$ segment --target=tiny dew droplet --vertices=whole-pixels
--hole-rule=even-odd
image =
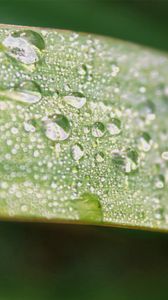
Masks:
[[[87,192],[83,194],[77,199],[73,201],[75,202],[73,203],[74,207],[77,211],[79,216],[79,220],[86,221],[101,222],[103,218],[101,205],[99,197],[97,195]]]
[[[121,121],[119,119],[115,118],[113,118],[111,122],[107,125],[107,128],[110,134],[112,135],[116,135],[120,134],[121,130]]]
[[[61,141],[65,140],[69,137],[70,131],[70,127],[69,120],[64,115],[60,114],[55,114],[44,120],[45,130],[46,137],[53,141]]]
[[[104,161],[104,158],[105,156],[103,152],[98,152],[95,157],[97,162],[100,163]]]
[[[159,221],[165,220],[164,219],[164,211],[163,207],[157,207],[154,212],[155,219]]]
[[[139,139],[138,148],[143,151],[146,152],[148,152],[150,150],[152,145],[152,141],[150,136],[147,132],[143,132],[140,137]]]
[[[129,174],[130,173],[132,173],[138,169],[139,165],[139,159],[137,151],[133,150],[128,150],[125,160],[125,172]]]
[[[161,154],[162,159],[163,159],[167,161],[168,159],[168,151],[166,151]]]
[[[92,135],[97,138],[99,138],[103,136],[105,132],[105,125],[101,122],[95,122],[92,127]]]
[[[161,189],[164,188],[165,183],[165,179],[163,175],[161,174],[155,177],[155,186],[157,189]]]
[[[84,151],[82,146],[78,143],[74,145],[73,144],[71,151],[72,151],[72,155],[73,159],[77,161],[81,159],[84,155]]]
[[[78,92],[75,92],[70,95],[64,96],[64,99],[66,103],[77,109],[78,109],[82,108],[85,104],[86,102],[86,98],[82,93]]]

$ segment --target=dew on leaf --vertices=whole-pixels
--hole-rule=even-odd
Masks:
[[[95,122],[92,127],[92,135],[97,138],[98,138],[102,137],[105,133],[105,125],[101,122]]]
[[[99,152],[97,153],[96,153],[95,157],[97,162],[100,163],[104,161],[104,158],[105,156],[103,152]]]
[[[61,141],[65,140],[69,137],[70,131],[70,124],[68,118],[61,114],[54,114],[54,115],[47,117],[44,121],[45,131],[46,137],[53,141]]]
[[[150,136],[147,132],[143,132],[139,138],[138,144],[138,148],[143,151],[146,152],[148,152],[151,148],[152,144],[152,140]]]
[[[133,150],[128,150],[126,155],[125,162],[125,172],[128,173],[132,173],[138,169],[139,165],[139,157],[137,151]]]
[[[164,153],[163,151],[161,155],[162,159],[163,159],[167,161],[168,159],[168,151],[164,151]]]
[[[33,64],[39,60],[38,56],[35,49],[32,44],[30,44],[27,40],[22,37],[14,37],[10,35],[11,36],[6,37],[4,41],[3,40],[3,44],[8,50],[8,54],[16,59],[22,63],[27,65],[32,64]]]
[[[82,93],[78,92],[75,92],[70,95],[64,96],[64,99],[66,103],[77,109],[78,109],[82,108],[85,104],[86,102],[86,98]]]
[[[30,104],[36,103],[40,101],[42,97],[41,91],[39,86],[36,82],[32,81],[24,81],[19,85],[14,88],[16,89],[6,90],[0,90],[0,97],[6,98],[20,102]]]
[[[43,50],[45,47],[45,43],[43,38],[42,35],[35,31],[34,31],[27,29],[28,30],[23,30],[17,31],[12,34],[13,37],[18,38],[22,38],[28,41],[29,43],[33,45],[40,50]]]
[[[83,193],[78,199],[74,200],[74,208],[76,209],[79,216],[79,219],[83,221],[90,221],[101,222],[102,220],[102,209],[99,197],[97,195],[87,192],[85,193]]]
[[[154,211],[154,215],[156,220],[159,221],[165,220],[164,219],[164,211],[163,207],[157,207]]]
[[[107,130],[109,131],[110,135],[116,135],[120,134],[121,130],[121,121],[119,119],[115,118],[113,118],[109,124],[107,126]]]
[[[165,183],[165,179],[163,175],[161,174],[155,177],[155,186],[157,189],[161,189],[164,188]]]
[[[84,150],[82,146],[78,143],[76,144],[74,144],[71,149],[73,159],[77,161],[79,161],[84,155]]]

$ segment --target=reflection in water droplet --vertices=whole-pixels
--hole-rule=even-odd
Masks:
[[[69,137],[70,131],[70,125],[68,119],[63,115],[59,114],[55,114],[44,120],[45,132],[46,135],[50,140],[55,141],[61,141],[65,140]]]
[[[90,193],[87,192],[87,193],[82,194],[78,199],[74,200],[74,207],[77,211],[79,215],[79,220],[86,221],[101,222],[102,220],[102,210],[100,200],[98,196],[94,194]]]
[[[116,135],[120,134],[121,130],[121,121],[119,119],[113,118],[111,122],[107,125],[107,128],[110,134],[112,135]]]
[[[152,141],[150,136],[147,132],[143,132],[139,139],[138,148],[143,151],[146,152],[147,152],[151,149],[152,143]]]
[[[0,90],[0,96],[2,97],[21,102],[31,104],[39,102],[41,100],[42,96],[39,85],[33,81],[25,81],[23,82],[13,90]]]
[[[78,144],[73,145],[72,148],[72,155],[73,159],[77,161],[81,159],[84,155],[84,151],[82,146],[81,145],[77,143]]]
[[[129,150],[127,153],[125,160],[125,172],[127,173],[131,173],[137,170],[139,166],[139,164],[138,153],[134,150]]]
[[[99,138],[103,136],[105,132],[105,127],[103,123],[99,122],[95,122],[92,127],[92,135],[95,137]]]
[[[3,44],[8,50],[9,48],[9,55],[13,57],[18,60],[24,64],[33,64],[39,60],[38,56],[35,50],[31,44],[23,38],[20,37],[16,38],[12,36],[8,36],[3,42]]]
[[[78,92],[75,92],[70,95],[64,96],[64,99],[66,102],[67,103],[73,107],[78,109],[82,108],[85,104],[86,102],[86,98],[83,94]]]
[[[105,156],[103,152],[98,152],[95,157],[97,162],[99,162],[100,163],[104,161],[104,158]]]

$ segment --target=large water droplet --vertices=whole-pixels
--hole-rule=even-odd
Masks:
[[[99,138],[103,136],[105,132],[105,127],[103,123],[101,122],[95,122],[92,127],[92,135],[95,137]]]
[[[129,150],[127,153],[125,160],[125,172],[127,173],[131,173],[137,170],[139,166],[139,160],[138,153],[134,150]]]
[[[84,155],[84,151],[82,146],[78,143],[72,146],[72,155],[73,159],[77,161],[81,159]]]
[[[121,130],[121,121],[119,119],[115,118],[113,118],[111,122],[107,125],[107,128],[110,134],[112,135],[116,135],[120,134]]]
[[[147,152],[151,149],[152,143],[152,141],[150,136],[147,132],[143,132],[139,139],[138,146],[139,149],[145,152]]]
[[[10,90],[1,90],[0,92],[0,96],[8,99],[17,101],[30,104],[36,103],[41,100],[42,97],[40,88],[38,84],[36,82],[32,81],[24,81],[18,86],[14,88],[16,89]]]
[[[78,199],[74,201],[74,206],[77,211],[79,215],[79,220],[86,221],[101,222],[102,220],[102,210],[100,200],[98,196],[94,194],[90,193],[84,193]]]
[[[78,109],[82,108],[85,104],[86,102],[86,98],[83,94],[78,92],[75,92],[70,95],[64,96],[64,99],[66,102],[67,103],[73,107]]]
[[[9,49],[9,54],[16,59],[25,64],[33,64],[38,61],[38,57],[35,50],[25,39],[21,38],[15,38],[11,36],[8,36],[3,42],[4,46]]]
[[[69,137],[70,131],[70,126],[69,121],[64,115],[60,114],[55,114],[44,120],[45,129],[45,133],[48,138],[53,141],[61,141],[65,140]]]
[[[22,31],[17,31],[12,34],[12,36],[18,38],[18,37],[23,38],[40,50],[43,50],[45,47],[45,43],[43,37],[38,32],[30,30],[20,30]]]

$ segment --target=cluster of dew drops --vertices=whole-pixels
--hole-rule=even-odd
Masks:
[[[153,140],[146,126],[155,126],[156,117],[154,103],[146,98],[146,86],[141,85],[138,92],[143,100],[139,105],[137,111],[119,104],[111,111],[112,104],[108,105],[102,102],[91,101],[84,88],[88,88],[94,78],[93,66],[88,63],[79,65],[77,75],[83,79],[78,90],[72,90],[68,81],[64,84],[65,95],[61,95],[61,111],[56,109],[57,112],[52,113],[52,108],[56,106],[60,93],[51,90],[51,96],[55,102],[53,106],[44,111],[39,123],[38,110],[47,101],[43,92],[43,86],[47,86],[49,79],[38,74],[37,78],[43,78],[41,86],[31,75],[20,82],[14,83],[3,61],[10,60],[14,66],[21,66],[21,70],[25,73],[33,74],[40,64],[42,65],[45,57],[47,32],[43,30],[39,33],[35,31],[23,29],[7,32],[0,45],[0,58],[2,62],[1,69],[2,74],[7,74],[8,82],[11,78],[10,87],[0,87],[0,111],[7,110],[9,102],[22,112],[26,111],[27,119],[23,120],[23,128],[26,133],[32,135],[38,130],[38,124],[42,125],[46,141],[51,141],[55,148],[55,160],[59,160],[63,145],[69,143],[70,147],[70,155],[74,165],[72,170],[76,185],[72,188],[74,197],[79,198],[78,191],[82,185],[82,181],[77,182],[84,159],[92,163],[92,158],[88,155],[89,140],[95,150],[90,155],[94,155],[94,163],[90,165],[90,169],[97,168],[101,175],[101,170],[108,174],[109,182],[108,186],[104,183],[105,179],[101,178],[97,186],[88,183],[88,178],[85,173],[86,184],[84,191],[97,195],[97,201],[100,201],[104,216],[104,220],[113,222],[118,221],[131,222],[134,218],[134,222],[151,223],[148,219],[142,218],[143,213],[135,210],[132,203],[142,192],[140,188],[136,192],[136,186],[131,181],[138,181],[139,172],[144,168],[148,161],[148,155],[149,151],[159,152],[157,141]],[[161,165],[151,181],[154,189],[142,199],[144,205],[154,212],[156,222],[166,221],[165,202],[162,206],[162,193],[168,181],[168,171],[167,167],[168,157],[168,148],[164,147],[163,151],[159,153],[160,157],[154,154],[155,163],[150,160],[149,164]],[[113,175],[108,172],[108,164],[109,156],[115,168],[123,174],[121,187],[128,188],[120,197],[122,206],[127,208],[122,210],[117,202],[118,211],[113,210],[113,200],[108,198],[111,193],[104,194],[103,185],[109,190],[113,180]],[[59,189],[56,182],[52,181],[51,186],[55,192],[59,191],[56,201],[52,201],[53,195],[49,189],[47,192],[48,204],[52,211],[46,212],[41,207],[41,214],[51,218],[57,213],[67,216],[63,203],[60,212],[57,199],[61,190],[61,185]],[[108,78],[117,79],[122,71],[117,63],[112,61],[108,70]],[[73,117],[76,123],[76,133],[80,125],[80,119],[83,127],[84,137],[74,138],[72,122]],[[72,48],[78,45],[78,34],[69,34],[69,42]],[[130,134],[133,119],[138,127],[139,135]],[[80,214],[73,211],[72,207],[68,204],[70,210],[67,215],[77,219],[80,218]],[[14,125],[11,129],[11,135],[19,135],[18,127]],[[21,202],[21,209],[23,213],[29,210],[28,204]],[[118,96],[120,90],[116,80],[113,92]],[[1,190],[7,189],[8,185],[5,181],[0,181]],[[86,209],[90,210],[89,194],[88,199],[84,198]],[[33,153],[33,157],[39,159],[40,152],[37,148]],[[47,204],[44,195],[37,194],[37,198],[42,199],[42,203]],[[6,142],[8,146],[13,144],[11,136],[8,135]],[[22,75],[17,67],[14,75],[17,79]],[[163,91],[164,97],[168,97],[168,88],[164,87]],[[5,160],[11,160],[11,153],[5,153]],[[59,33],[60,43],[64,41],[64,34]],[[12,154],[16,153],[19,146],[12,147]],[[24,194],[14,189],[15,193],[22,198]],[[53,167],[51,159],[47,165],[49,170]],[[134,190],[129,189],[129,182],[134,186]],[[116,200],[117,187],[113,184],[116,189],[113,193]],[[66,195],[61,195],[62,199],[68,200]],[[139,72],[134,71],[134,80]],[[102,84],[106,85],[105,81],[102,74]],[[162,134],[164,140],[166,141],[167,134]],[[63,182],[65,177],[58,173]],[[36,139],[31,138],[32,143],[36,143]],[[92,48],[92,57],[96,49]],[[93,209],[95,214],[99,206]],[[129,95],[122,95],[126,100]],[[154,71],[152,77],[157,77]],[[88,36],[88,45],[91,40]],[[62,191],[65,189],[62,182]],[[25,182],[25,187],[30,185]],[[128,132],[124,136],[124,130]],[[84,47],[79,49],[85,51]],[[87,121],[84,125],[85,117]],[[122,144],[119,139],[123,139]],[[107,147],[111,143],[112,147]],[[87,122],[90,117],[90,123]],[[120,60],[124,60],[124,56]],[[113,169],[109,169],[111,173]]]

